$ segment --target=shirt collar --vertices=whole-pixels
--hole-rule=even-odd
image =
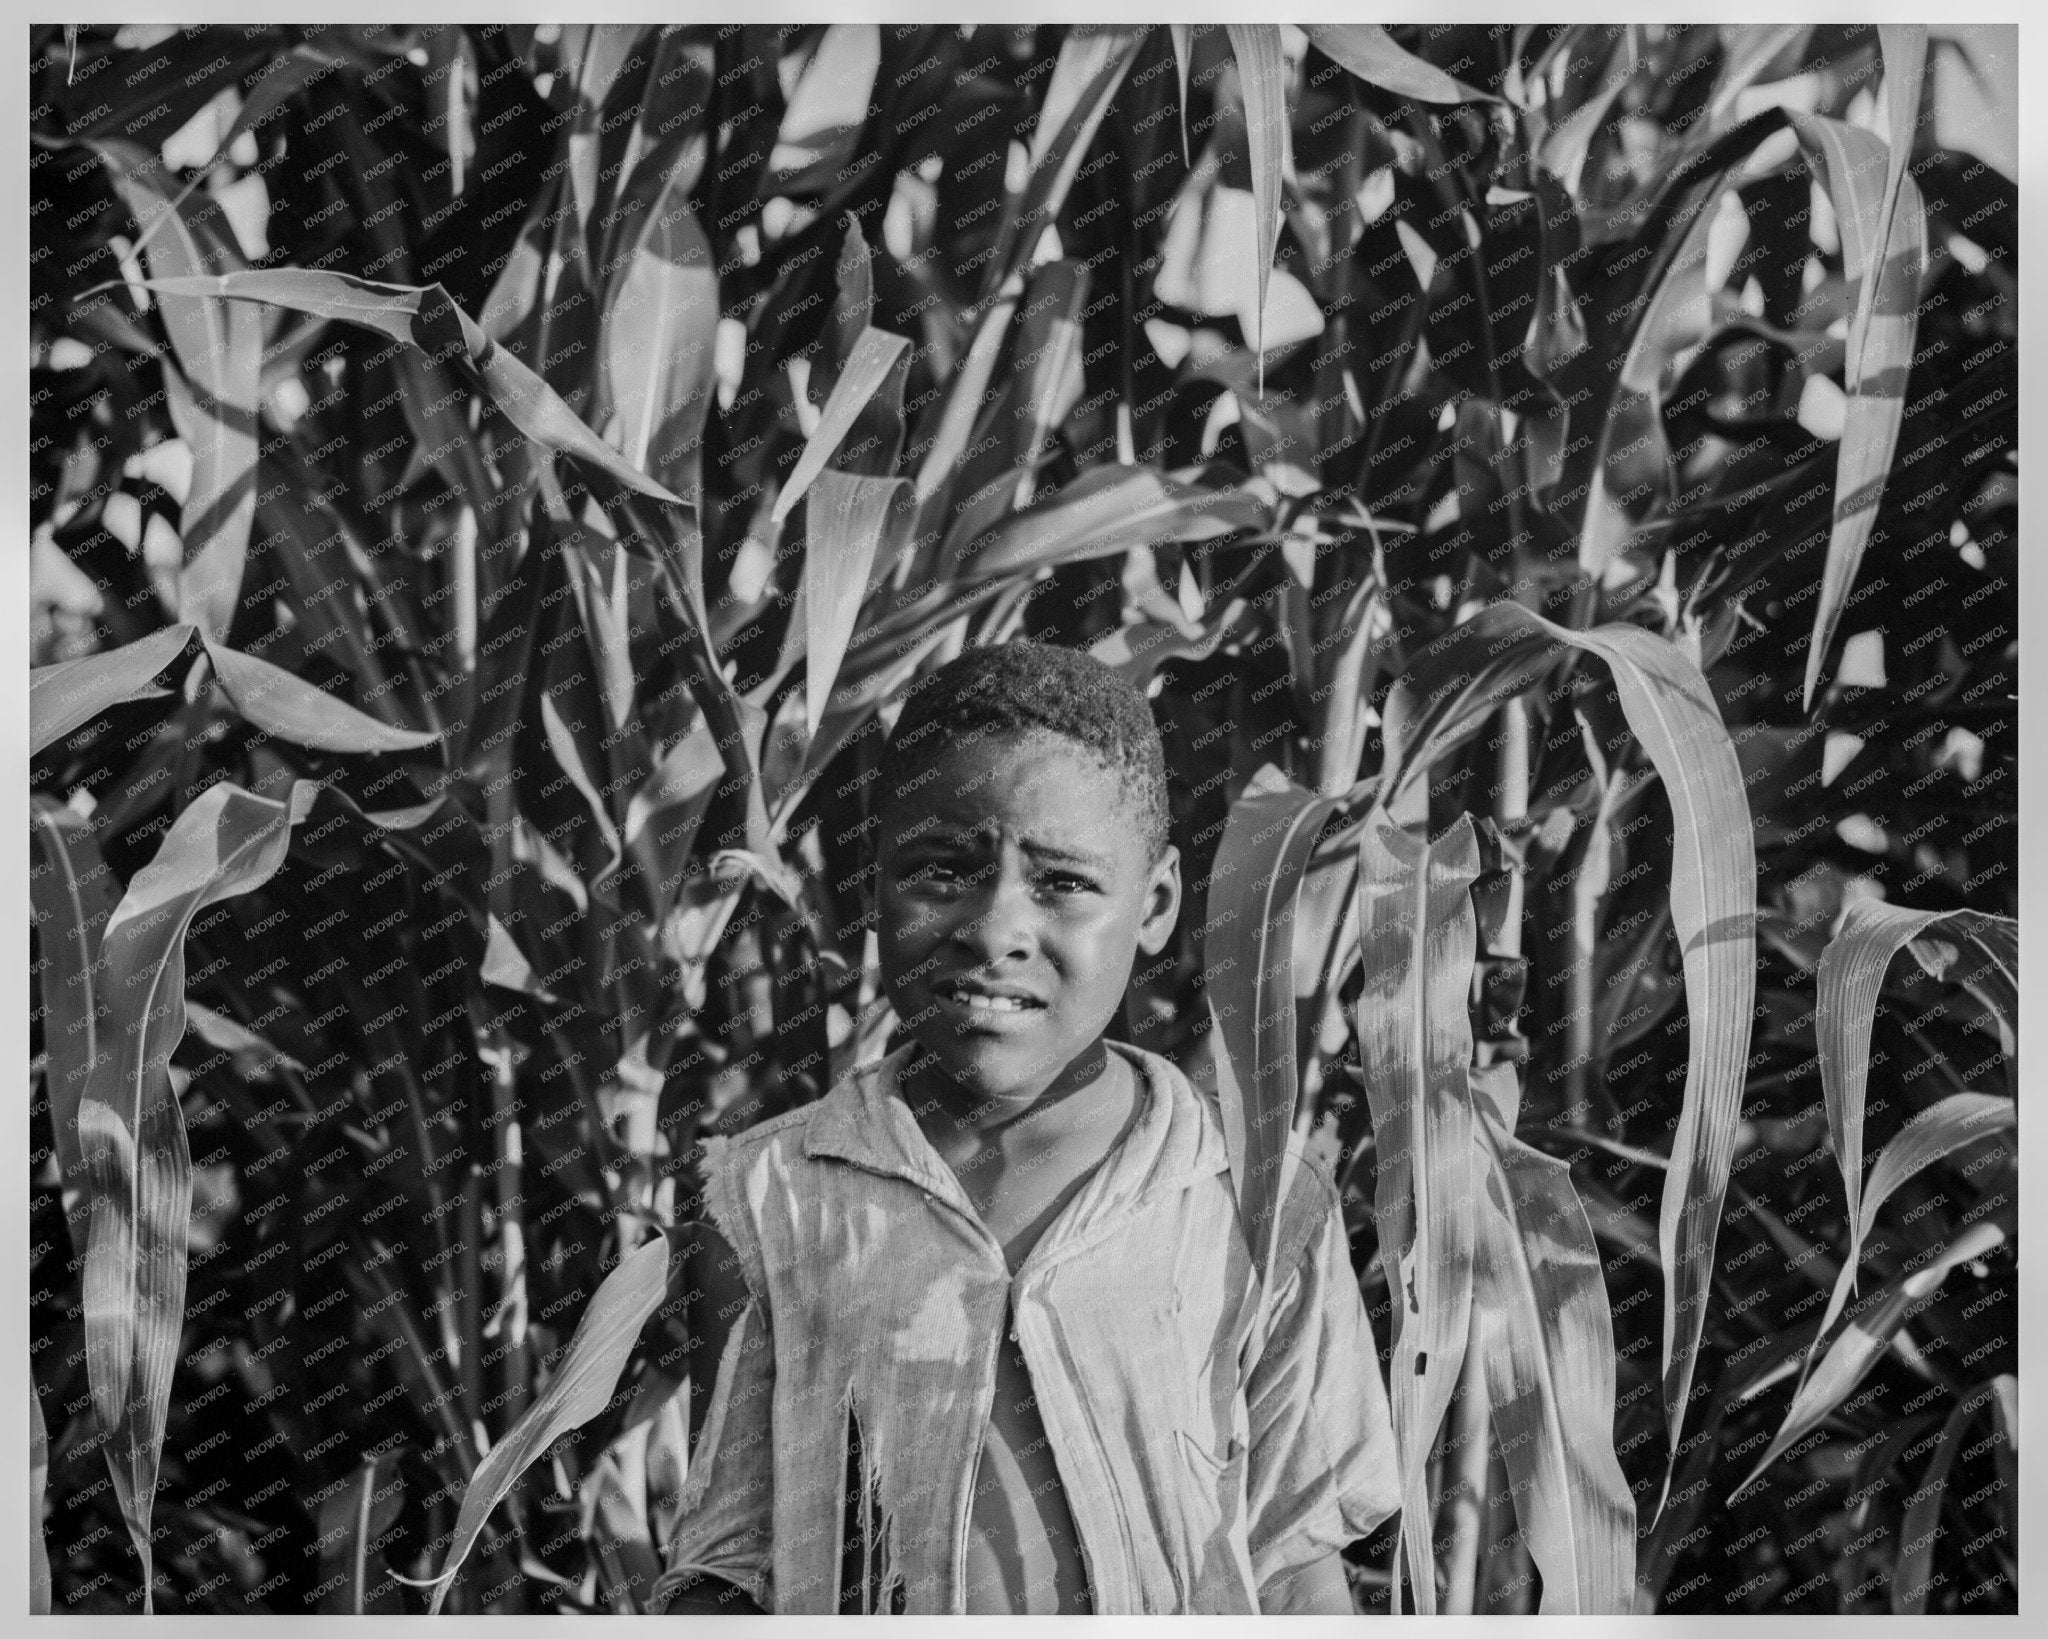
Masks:
[[[1106,1044],[1136,1069],[1143,1098],[1136,1121],[1055,1224],[1058,1245],[1073,1245],[1136,1210],[1149,1195],[1227,1170],[1227,1151],[1217,1117],[1173,1062],[1146,1049],[1112,1041]],[[804,1147],[806,1156],[831,1155],[881,1175],[900,1177],[979,1221],[957,1177],[932,1146],[899,1091],[897,1076],[915,1048],[908,1044],[878,1062],[850,1072],[817,1106],[807,1128]]]

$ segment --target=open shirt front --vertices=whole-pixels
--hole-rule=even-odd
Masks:
[[[1056,1217],[1016,1273],[896,1089],[910,1047],[845,1076],[824,1099],[705,1148],[706,1208],[739,1259],[749,1296],[730,1331],[652,1608],[688,1575],[704,1573],[743,1587],[765,1611],[839,1611],[845,1581],[852,1608],[961,1614],[971,1503],[1006,1323],[1013,1323],[1076,1529],[1096,1612],[1259,1612],[1262,1590],[1369,1530],[1399,1507],[1388,1405],[1329,1176],[1302,1151],[1280,1220],[1272,1299],[1262,1315],[1216,1117],[1176,1066],[1147,1050],[1111,1043],[1138,1070],[1143,1104],[1130,1130]]]

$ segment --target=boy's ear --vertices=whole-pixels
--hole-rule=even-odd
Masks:
[[[1176,924],[1182,889],[1178,848],[1169,844],[1152,869],[1146,888],[1146,898],[1138,935],[1138,945],[1148,955],[1156,955],[1164,949]]]

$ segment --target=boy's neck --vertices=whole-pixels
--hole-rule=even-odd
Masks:
[[[960,1104],[950,1103],[944,1091],[921,1093],[913,1070],[899,1086],[926,1138],[956,1177],[1014,1273],[1069,1201],[1135,1124],[1144,1099],[1137,1070],[1098,1043],[1038,1098],[1020,1110],[1014,1105],[992,1111],[949,1081],[945,1083]]]
[[[945,1074],[934,1057],[919,1052],[905,1068],[901,1083],[904,1096],[929,1134],[944,1131],[979,1135],[985,1142],[1013,1133],[1053,1132],[1102,1124],[1101,1094],[1119,1070],[1105,1037],[1098,1039],[1066,1065],[1041,1092],[1027,1103],[991,1098]]]

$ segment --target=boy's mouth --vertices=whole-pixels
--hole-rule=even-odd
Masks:
[[[1044,1009],[1045,1002],[1020,986],[959,979],[944,979],[930,987],[935,995],[976,1017],[1010,1016]]]

